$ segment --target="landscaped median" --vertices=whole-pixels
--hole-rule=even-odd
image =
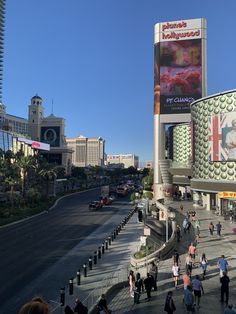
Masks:
[[[143,251],[136,252],[131,258],[130,262],[131,266],[135,268],[136,270],[140,268],[144,267],[153,262],[164,259],[169,256],[173,249],[174,249],[176,242],[176,221],[174,220],[172,221],[171,222],[171,235],[167,242],[160,244],[160,246],[155,250],[151,251],[149,247],[143,249]],[[164,236],[163,235],[163,228],[161,231],[159,226],[153,223],[149,223],[144,226],[148,228],[149,228],[152,236],[155,236],[160,239],[160,235]]]

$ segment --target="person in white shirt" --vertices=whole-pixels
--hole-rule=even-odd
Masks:
[[[174,283],[176,290],[178,285],[179,271],[180,269],[176,262],[175,262],[173,266],[172,267],[172,271]]]

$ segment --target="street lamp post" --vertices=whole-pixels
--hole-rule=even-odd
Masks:
[[[172,222],[175,218],[176,217],[176,213],[172,211],[168,211],[168,208],[166,211],[166,242],[168,242],[169,235],[168,234],[168,222],[169,218],[170,218]]]

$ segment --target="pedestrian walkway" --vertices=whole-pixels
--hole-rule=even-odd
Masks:
[[[224,312],[224,306],[219,302],[220,298],[220,293],[219,270],[217,266],[217,262],[220,256],[224,254],[229,264],[229,270],[228,274],[230,281],[229,303],[236,305],[235,297],[236,295],[236,253],[235,249],[236,235],[231,231],[235,224],[230,224],[229,221],[224,221],[223,217],[215,216],[213,213],[201,208],[194,208],[191,202],[183,201],[184,211],[195,209],[197,218],[200,220],[201,230],[199,243],[197,246],[197,255],[196,260],[198,261],[203,252],[207,254],[208,262],[207,274],[204,281],[202,281],[205,292],[201,299],[201,305],[200,309],[196,309],[197,312],[206,314],[210,313],[219,314]],[[183,302],[183,285],[180,279],[181,284],[177,290],[175,290],[171,271],[172,263],[172,259],[170,258],[160,263],[159,267],[158,286],[158,292],[152,292],[152,299],[149,303],[145,301],[146,294],[144,293],[140,299],[140,304],[133,305],[133,299],[129,296],[129,292],[127,287],[120,290],[114,295],[110,305],[112,312],[116,314],[121,313],[164,313],[164,302],[168,291],[173,290],[173,298],[177,309],[175,312],[176,314],[185,313],[185,308]],[[181,275],[185,270],[185,257],[189,244],[196,238],[192,227],[190,234],[183,235],[180,243],[176,245],[177,249],[181,255]],[[215,225],[219,220],[222,225],[222,237],[218,238],[215,232],[213,236],[209,236],[208,226],[211,220]],[[192,276],[203,273],[200,266],[193,268]],[[177,210],[177,220],[182,228],[183,214]],[[169,205],[170,206],[179,210],[180,202],[171,202]]]
[[[76,298],[78,297],[90,310],[92,305],[96,304],[99,297],[114,285],[120,282],[128,281],[128,277],[131,253],[132,254],[138,250],[140,236],[143,235],[143,224],[139,223],[138,224],[137,213],[134,214],[129,221],[111,244],[109,247],[98,261],[95,266],[93,262],[93,269],[89,271],[89,267],[87,263],[87,277],[84,277],[84,272],[81,268],[81,284],[77,286],[76,278],[74,278],[74,287],[73,295],[69,295],[67,290],[66,293],[66,299],[65,303],[73,307]],[[53,314],[57,314],[62,313],[62,306],[54,306]],[[131,210],[131,205],[128,206]],[[78,247],[76,249],[78,252]]]

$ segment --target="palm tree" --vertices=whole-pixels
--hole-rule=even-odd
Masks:
[[[21,182],[21,187],[23,199],[25,196],[26,186],[28,177],[28,173],[30,169],[35,169],[36,167],[36,161],[34,156],[25,156],[23,152],[24,151],[18,151],[20,152],[16,153],[16,163],[20,170],[22,179]]]
[[[43,166],[38,172],[41,177],[45,180],[46,180],[47,186],[47,198],[49,195],[49,190],[50,182],[55,180],[57,176],[57,171],[55,166],[49,163],[47,163],[45,162]]]

